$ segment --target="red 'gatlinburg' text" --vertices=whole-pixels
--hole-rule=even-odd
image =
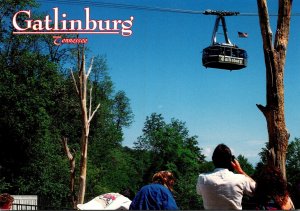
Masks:
[[[90,14],[90,8],[84,8],[85,15],[85,19],[84,21],[76,19],[74,20],[67,20],[67,14],[63,13],[60,15],[58,6],[53,9],[53,19],[50,18],[50,15],[46,15],[43,20],[39,19],[31,19],[31,10],[23,10],[15,13],[12,20],[13,26],[15,29],[14,34],[120,34],[123,36],[131,36],[134,17],[132,16],[127,20],[121,20],[117,19],[113,20],[97,20],[91,19]],[[18,21],[21,19],[22,22]],[[22,16],[22,18],[17,17]]]

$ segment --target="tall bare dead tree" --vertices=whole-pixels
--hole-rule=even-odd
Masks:
[[[89,107],[87,107],[88,95],[87,97],[88,78],[91,72],[92,68],[93,60],[91,60],[90,66],[87,72],[85,66],[85,60],[84,47],[81,53],[78,49],[78,80],[76,80],[75,75],[71,69],[71,74],[73,79],[77,94],[79,98],[81,110],[82,129],[81,144],[80,168],[79,171],[79,181],[77,197],[73,196],[73,193],[75,193],[75,183],[74,185],[75,177],[75,162],[74,155],[71,153],[67,143],[67,139],[63,137],[63,145],[68,158],[70,163],[70,175],[71,179],[70,182],[70,186],[72,197],[72,203],[74,208],[76,208],[76,205],[84,203],[85,192],[86,188],[86,179],[87,165],[88,145],[89,131],[90,127],[90,123],[100,106],[100,103],[92,113],[92,88],[90,88],[89,93]]]
[[[273,38],[270,23],[267,4],[267,0],[257,0],[258,9],[261,32],[263,43],[263,47],[266,70],[266,99],[267,103],[266,106],[258,105],[257,106],[264,115],[266,119],[268,132],[269,144],[272,156],[272,163],[276,166],[280,168],[285,178],[286,178],[286,167],[285,169],[287,147],[288,145],[289,134],[286,128],[284,109],[284,71],[288,41],[290,29],[290,20],[291,16],[292,0],[278,0],[278,14],[277,25],[274,42],[272,43]]]

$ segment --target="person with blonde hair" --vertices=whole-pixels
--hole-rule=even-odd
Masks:
[[[172,173],[168,171],[160,171],[153,175],[152,179],[152,183],[147,185],[143,186],[133,199],[131,204],[129,208],[131,210],[177,210],[178,207],[174,198],[172,194],[173,188],[175,181],[175,179]]]

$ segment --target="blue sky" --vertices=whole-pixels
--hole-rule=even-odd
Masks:
[[[42,3],[41,11],[48,11],[51,16],[52,8],[58,6],[61,12],[67,13],[70,18],[81,19],[84,15],[84,7],[89,7],[92,17],[96,19],[127,19],[134,15],[133,35],[129,37],[123,37],[119,35],[82,35],[88,38],[88,46],[91,50],[91,55],[106,54],[110,72],[116,90],[124,90],[129,98],[132,109],[135,116],[133,124],[124,131],[124,145],[133,146],[133,142],[142,134],[142,130],[146,117],[154,112],[161,113],[168,123],[173,118],[185,121],[191,135],[197,135],[199,144],[210,161],[212,151],[217,144],[224,143],[231,147],[236,155],[242,154],[254,165],[259,159],[258,154],[268,139],[266,123],[264,116],[257,108],[256,104],[266,105],[265,70],[258,15],[226,17],[226,21],[231,42],[246,50],[249,56],[248,67],[242,70],[232,72],[224,70],[204,68],[201,63],[202,49],[210,45],[215,16],[208,16],[201,14],[189,14],[101,7],[91,4],[87,5],[83,4],[73,5],[55,1],[57,3]],[[299,28],[300,16],[292,17],[285,72],[285,110],[287,127],[291,135],[290,141],[300,136],[300,112],[298,108],[300,103],[300,69],[300,32]],[[248,13],[257,14],[257,8],[256,1],[225,0],[135,0],[112,0],[107,2],[186,10],[201,11],[208,9],[218,10],[237,11],[243,14]],[[277,14],[277,1],[271,0],[269,4],[269,14]],[[293,13],[300,13],[300,1],[293,1]],[[246,39],[238,38],[237,31],[246,32],[250,35]],[[271,16],[272,32],[275,33],[276,16]]]

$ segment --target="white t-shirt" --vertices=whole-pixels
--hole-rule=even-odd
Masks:
[[[131,200],[124,196],[118,193],[107,193],[96,197],[92,200],[84,204],[78,204],[77,207],[80,210],[129,210],[129,207],[131,203]]]
[[[204,207],[206,209],[217,209],[222,210],[229,209],[242,210],[242,205],[241,205],[243,194],[249,195],[253,195],[255,188],[256,183],[248,177],[244,175],[240,174],[236,174],[232,172],[227,169],[220,168],[216,168],[213,172],[199,175],[196,188],[198,194],[202,195]]]

